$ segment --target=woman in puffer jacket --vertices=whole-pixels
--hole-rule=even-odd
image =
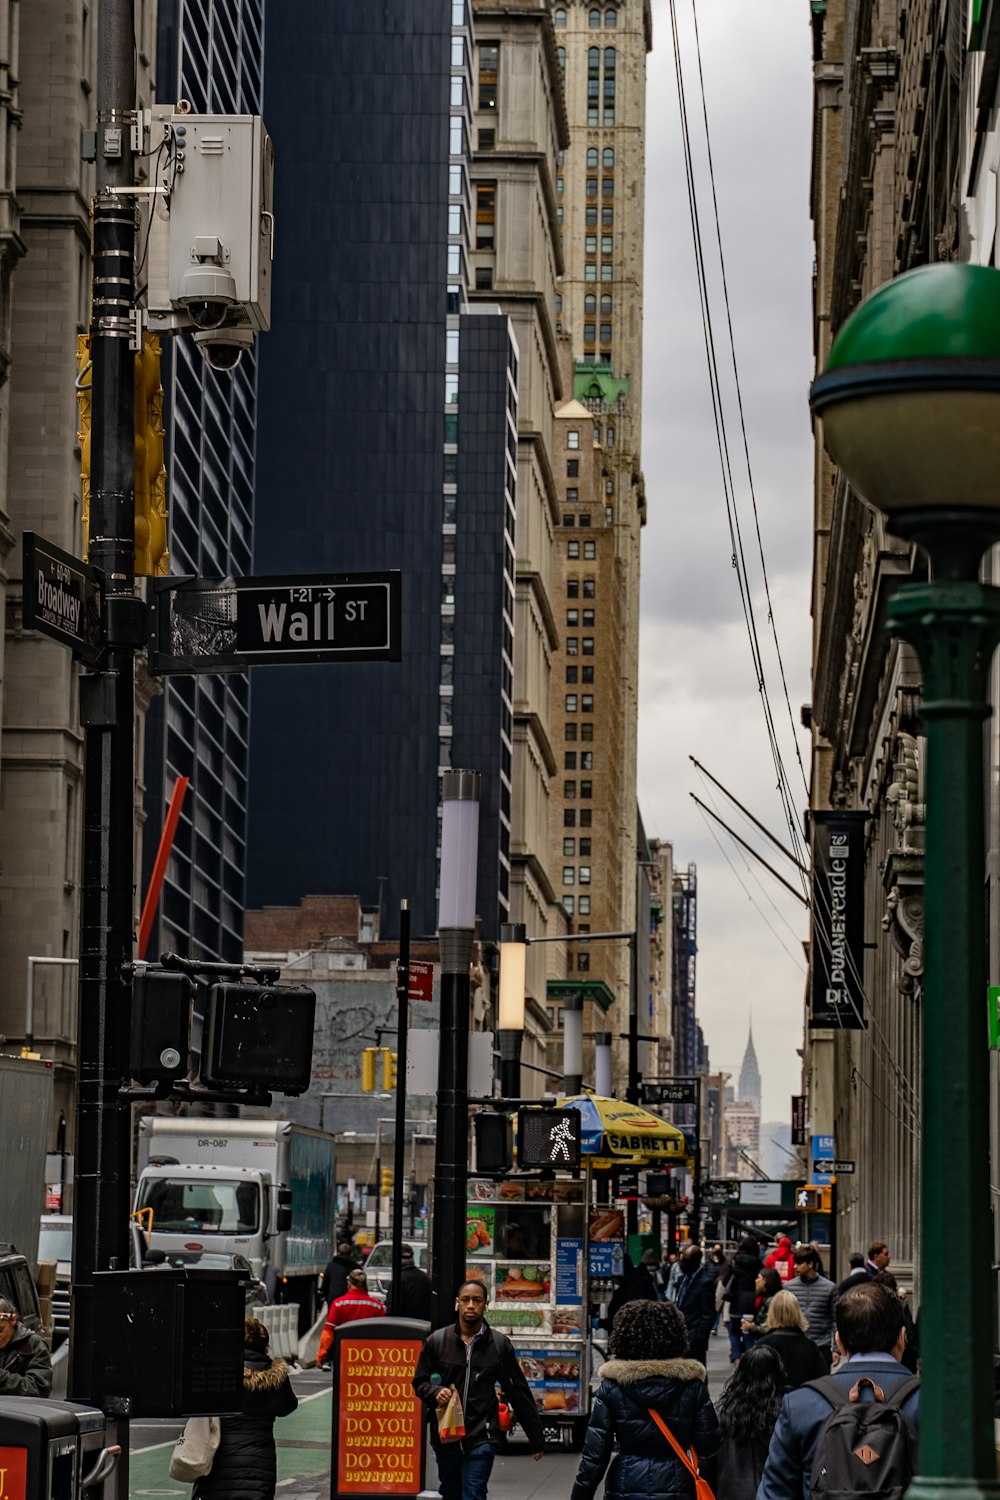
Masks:
[[[276,1481],[276,1452],[273,1430],[274,1418],[291,1414],[298,1405],[285,1362],[268,1358],[268,1330],[258,1319],[248,1318],[245,1322],[243,1389],[243,1415],[221,1418],[221,1438],[210,1473],[195,1483],[191,1500],[274,1500]]]
[[[695,1493],[694,1480],[650,1414],[651,1407],[659,1414],[683,1449],[693,1448],[699,1459],[714,1453],[720,1445],[720,1427],[707,1390],[705,1366],[687,1357],[688,1343],[683,1316],[673,1304],[641,1301],[624,1305],[615,1317],[609,1341],[610,1359],[597,1371],[601,1381],[595,1398],[571,1500],[591,1500],[611,1460],[604,1500],[691,1500]]]

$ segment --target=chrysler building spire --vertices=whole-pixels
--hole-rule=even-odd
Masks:
[[[738,1098],[741,1103],[752,1105],[759,1115],[761,1104],[761,1079],[752,1034],[752,1017],[751,1017],[747,1044],[743,1059],[739,1080]]]

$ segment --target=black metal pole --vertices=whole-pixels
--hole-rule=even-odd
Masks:
[[[626,1101],[638,1105],[640,1097],[638,1018],[638,930],[628,935],[629,957],[629,1010],[628,1033],[628,1067]],[[638,1202],[636,1196],[630,1196],[626,1206],[626,1237],[638,1234]]]
[[[135,225],[134,198],[113,191],[134,185],[130,126],[134,115],[133,0],[100,0],[97,18],[97,157],[93,231],[93,291],[91,324],[92,414],[89,559],[101,571],[107,651],[101,669],[81,679],[80,705],[85,741],[78,1048],[77,1126],[72,1319],[68,1386],[74,1400],[92,1395],[92,1358],[102,1339],[94,1317],[94,1272],[129,1267],[130,1107],[117,1096],[127,1071],[131,991],[123,975],[133,952],[134,714],[134,649],[140,638],[134,594],[134,355],[129,342],[133,298]],[[118,1471],[119,1494],[127,1492],[127,1425],[122,1421],[116,1438],[124,1449]]]
[[[830,1279],[836,1286],[838,1279],[837,1232],[837,1176],[832,1174],[830,1185],[830,1205],[829,1228],[830,1258]]]
[[[697,1077],[695,1081],[696,1091],[696,1100],[695,1104],[696,1116],[692,1198],[692,1240],[696,1243],[700,1243],[701,1237],[701,1181],[702,1163],[701,1140],[701,1097],[702,1093],[701,1078]]]
[[[449,771],[442,779],[445,817],[453,816],[459,803],[476,803],[475,811],[450,850],[442,833],[441,906],[439,925],[441,968],[437,1127],[435,1147],[433,1210],[432,1323],[438,1328],[450,1319],[457,1290],[465,1276],[468,1166],[468,1056],[471,1007],[470,968],[474,935],[476,845],[480,778],[478,772]],[[455,861],[455,869],[444,869],[448,857]],[[465,905],[459,923],[456,919],[458,905]],[[444,910],[447,890],[449,911]],[[467,869],[457,868],[467,861]]]
[[[391,1279],[388,1306],[390,1316],[400,1316],[404,1199],[407,1046],[409,1019],[409,973],[410,913],[408,899],[400,902],[400,938],[397,971],[397,1061],[392,1222]]]

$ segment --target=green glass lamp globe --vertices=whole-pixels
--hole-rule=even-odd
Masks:
[[[961,263],[943,263],[914,270],[884,284],[861,304],[841,328],[831,349],[825,372],[814,381],[810,393],[811,410],[822,420],[825,447],[859,494],[889,517],[932,509],[1000,510],[1000,270]]]

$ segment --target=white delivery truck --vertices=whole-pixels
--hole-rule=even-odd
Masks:
[[[45,1166],[52,1103],[53,1071],[51,1063],[0,1053],[0,1118],[3,1122],[4,1142],[10,1168],[5,1174],[3,1209],[0,1213],[0,1241],[13,1246],[27,1261],[31,1276],[35,1276],[41,1214],[45,1205]]]
[[[217,1253],[245,1255],[273,1302],[299,1303],[300,1331],[310,1327],[316,1315],[318,1279],[332,1255],[336,1208],[333,1135],[284,1120],[173,1118],[153,1116],[139,1121],[139,1170],[135,1208],[153,1211],[148,1248],[164,1251],[174,1264]]]

